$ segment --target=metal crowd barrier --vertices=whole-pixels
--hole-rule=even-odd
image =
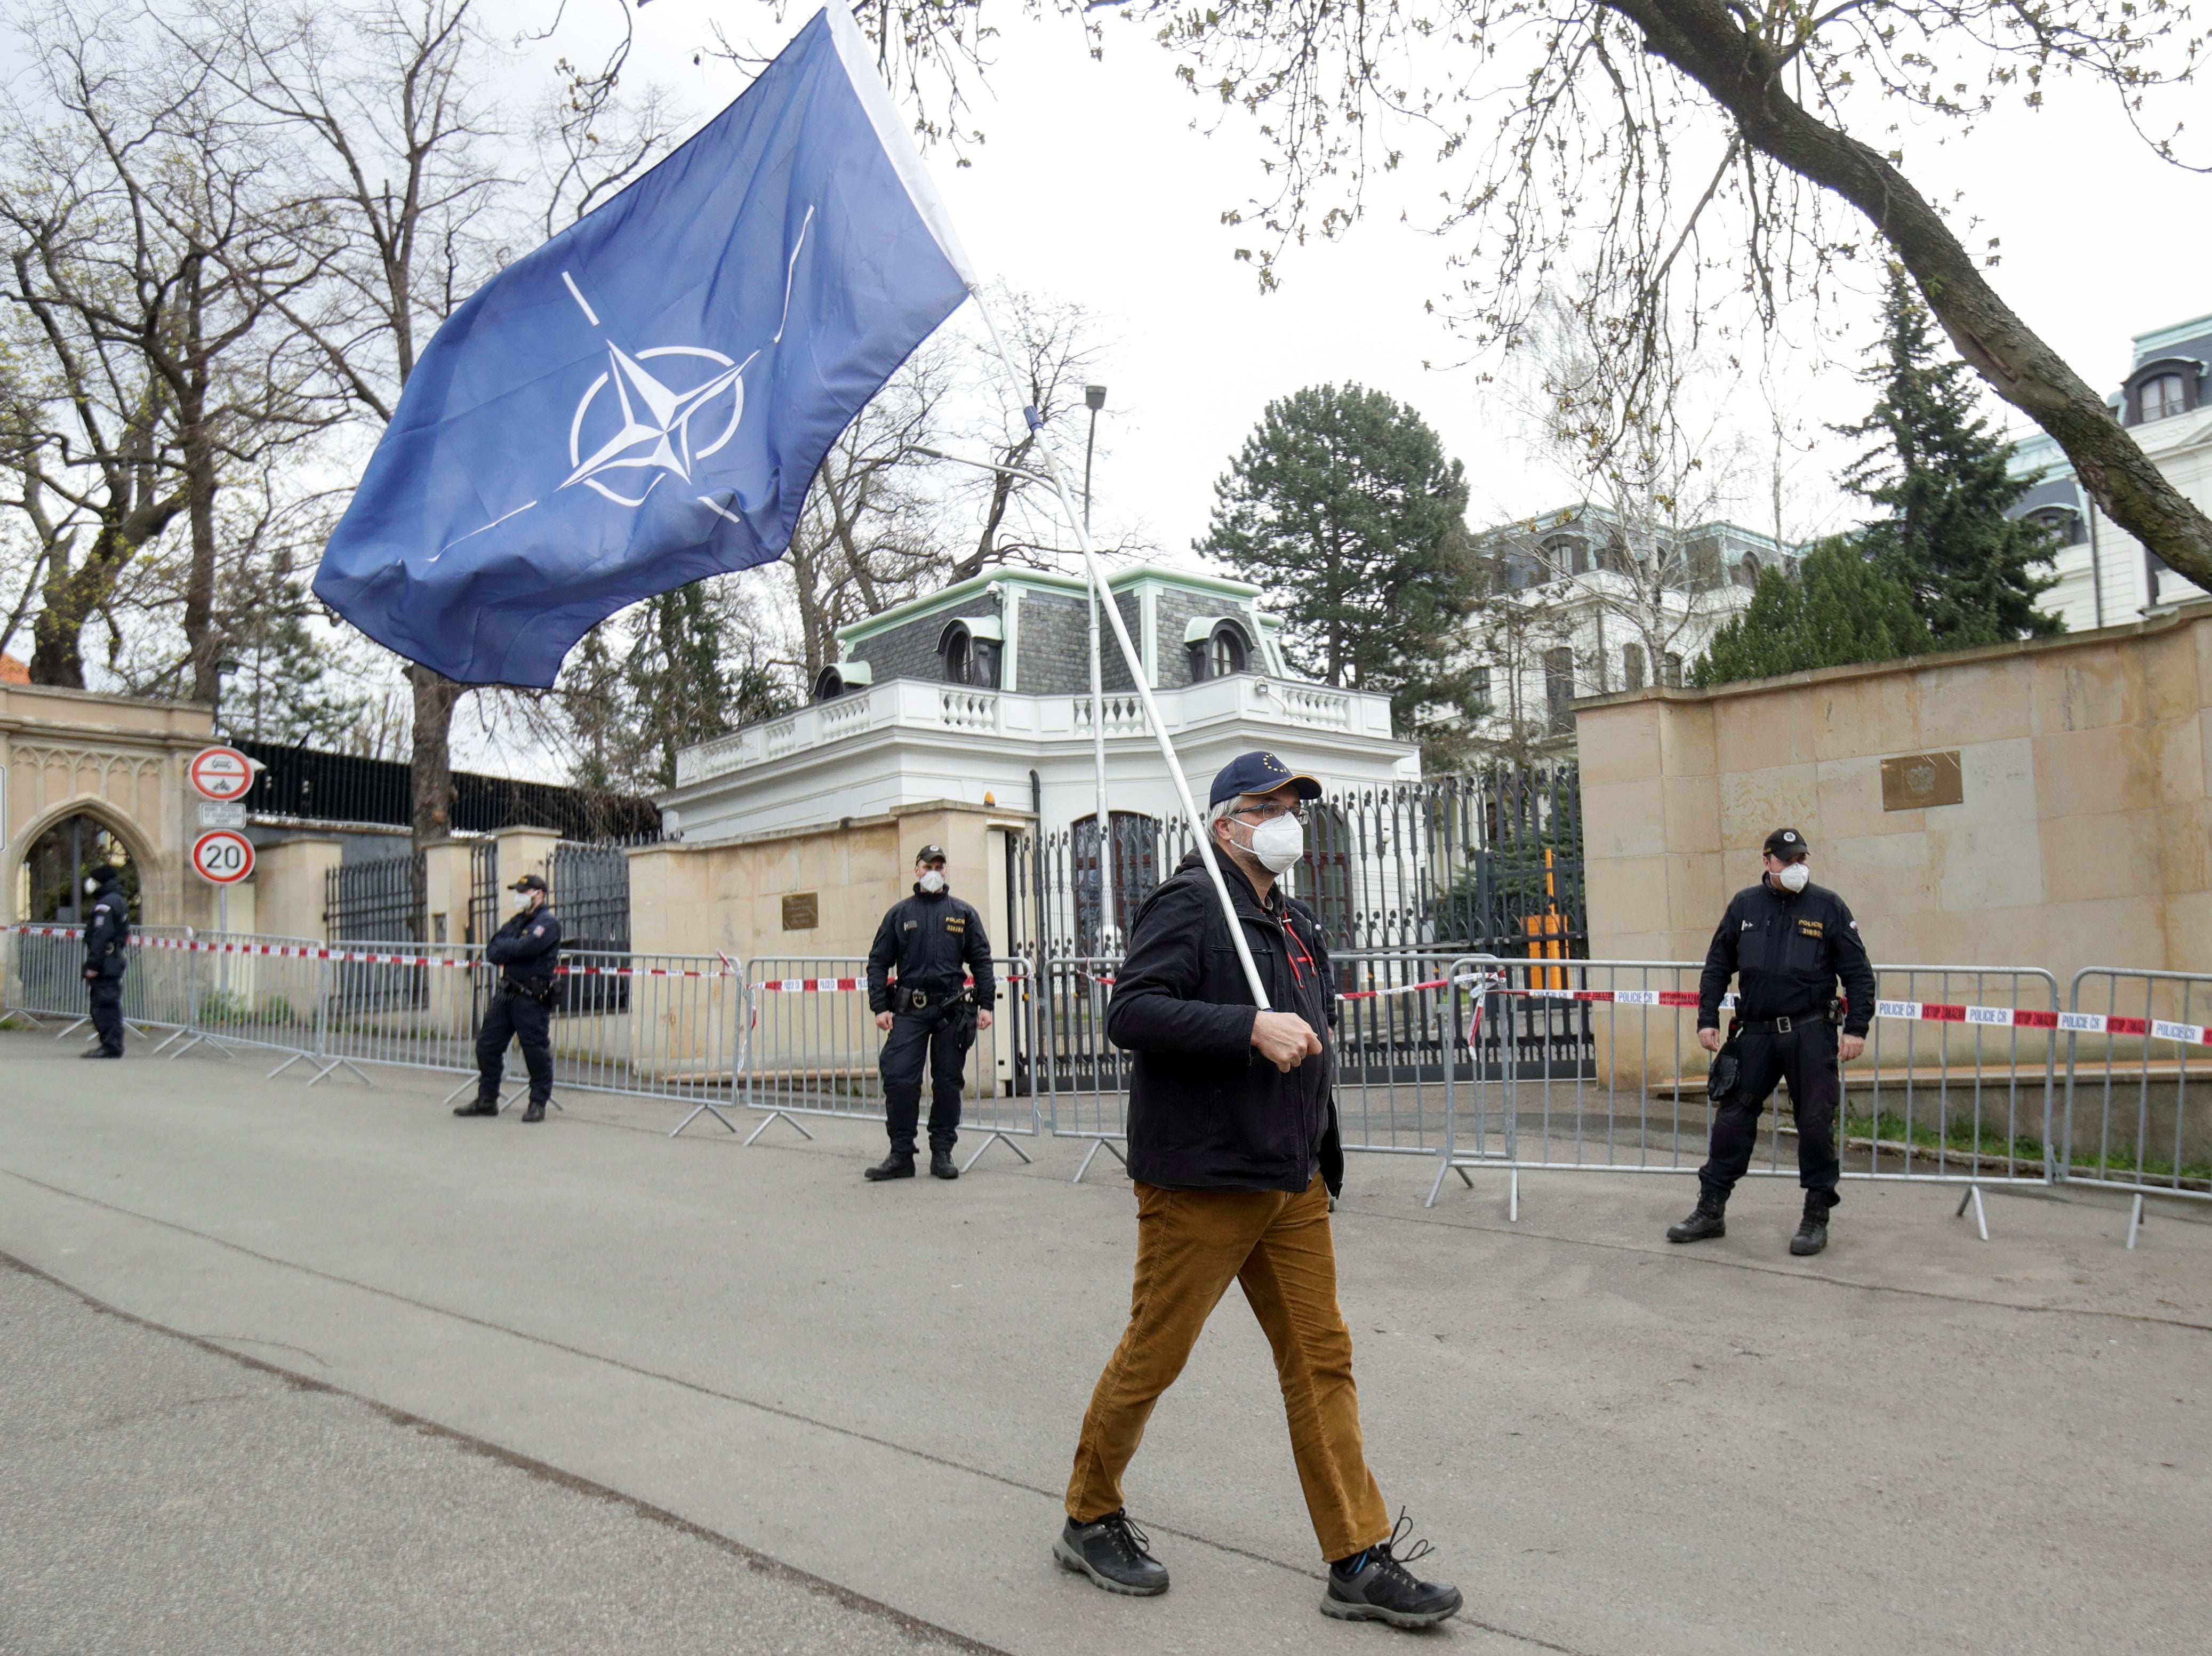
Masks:
[[[1030,1068],[1052,1136],[1090,1142],[1072,1182],[1079,1183],[1102,1148],[1127,1166],[1120,1144],[1126,1142],[1130,1056],[1107,1039],[1104,1023],[1119,961],[1103,957],[1066,956],[1046,960],[1039,968],[1034,995],[1036,1032]]]
[[[176,1053],[189,1049],[199,1009],[200,973],[194,929],[179,926],[134,926],[128,942],[127,966],[122,981],[122,1008],[127,1028],[143,1038],[151,1031],[167,1031],[153,1050],[162,1052],[181,1041]],[[56,1039],[64,1038],[88,1023],[82,927],[24,923],[9,928],[10,957],[6,995],[8,1009],[40,1020],[64,1020]]]
[[[748,962],[745,975],[748,1028],[740,1068],[743,1105],[763,1115],[745,1142],[750,1145],[779,1118],[811,1140],[801,1117],[811,1116],[880,1121],[885,1117],[878,1064],[884,1038],[868,1005],[866,959],[856,957],[767,957]],[[991,1029],[980,1031],[967,1061],[962,1128],[982,1134],[982,1142],[963,1167],[972,1167],[994,1142],[1005,1142],[1025,1164],[1031,1159],[1017,1141],[1040,1131],[1027,1046],[1034,1029],[1029,965],[1015,956],[997,961],[996,1004]],[[925,1070],[922,1117],[927,1123],[929,1082]]]
[[[220,932],[198,932],[179,958],[192,975],[191,1023],[170,1056],[175,1056],[202,1044],[227,1056],[233,1046],[246,1046],[296,1054],[314,1050],[324,1011],[325,947],[316,940]]]
[[[2212,975],[2093,966],[2075,974],[2061,1023],[2066,1037],[2067,1068],[2064,1132],[2052,1160],[2055,1179],[2097,1185],[2133,1194],[2126,1247],[2136,1247],[2147,1194],[2207,1201],[2212,1193],[2212,1061],[2199,1062],[2194,1050],[2212,1043],[2202,1021],[2212,1010]]]
[[[1696,1041],[1698,962],[1476,960],[1486,980],[1462,991],[1483,1000],[1483,1016],[1471,1057],[1475,1072],[1444,1166],[1502,1162],[1513,1171],[1512,1210],[1517,1218],[1518,1172],[1528,1169],[1688,1173],[1705,1161],[1711,1115],[1704,1088],[1709,1059]],[[2045,1183],[2056,1110],[2057,984],[2050,973],[2032,967],[1877,966],[1877,1004],[1864,1055],[1843,1070],[1843,1107],[1837,1128],[1845,1178],[1959,1184],[1986,1239],[1984,1184]],[[1769,1100],[1750,1172],[1776,1178],[1796,1174],[1786,1087]]]
[[[1450,993],[1454,976],[1469,970],[1468,958],[1444,951],[1355,951],[1331,958],[1340,1002],[1335,1040],[1340,1132],[1346,1151],[1434,1155],[1450,1142],[1455,1087],[1468,1075],[1463,1020],[1467,1010]],[[1046,962],[1037,983],[1038,1030],[1032,1062],[1054,1136],[1090,1142],[1073,1178],[1079,1183],[1102,1148],[1126,1164],[1129,1056],[1106,1038],[1105,1019],[1118,962],[1101,957],[1066,957]]]

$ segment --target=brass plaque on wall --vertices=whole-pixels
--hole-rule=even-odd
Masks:
[[[782,928],[787,931],[813,929],[818,926],[818,894],[814,892],[785,895],[781,899]]]
[[[1963,803],[1963,786],[1960,754],[1957,750],[1886,759],[1881,765],[1882,804],[1885,811],[1909,810]]]

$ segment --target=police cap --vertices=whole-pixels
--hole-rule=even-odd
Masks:
[[[538,874],[532,873],[524,874],[514,882],[510,889],[519,892],[532,891],[545,892],[549,890],[546,881]]]
[[[1213,806],[1242,795],[1265,795],[1286,786],[1295,786],[1301,800],[1317,799],[1323,790],[1320,782],[1313,776],[1294,771],[1273,752],[1255,752],[1239,755],[1217,774],[1212,785],[1209,804]]]
[[[1774,830],[1766,838],[1764,847],[1765,852],[1785,861],[1809,855],[1810,846],[1797,831],[1788,827]]]
[[[924,844],[917,853],[915,860],[917,864],[944,864],[946,861],[946,855],[942,847],[933,844]]]
[[[120,879],[120,872],[114,865],[104,862],[89,867],[86,871],[86,876],[99,884],[104,885]]]

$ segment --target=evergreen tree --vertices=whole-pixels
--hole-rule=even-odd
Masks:
[[[1389,693],[1399,732],[1439,743],[1478,703],[1471,673],[1453,664],[1461,625],[1480,596],[1480,568],[1463,523],[1468,490],[1460,462],[1446,460],[1439,438],[1415,412],[1383,393],[1356,386],[1312,386],[1271,404],[1217,487],[1210,533],[1196,547],[1263,588],[1269,608],[1282,619],[1285,654],[1297,670],[1329,685]]]
[[[1795,578],[1777,569],[1763,569],[1749,606],[1718,629],[1690,677],[1697,686],[1927,653],[1936,646],[1906,590],[1845,541],[1832,539],[1808,552]]]
[[[1954,648],[2057,633],[2063,622],[2034,608],[2036,598],[2056,583],[2056,576],[2037,573],[2053,555],[2043,527],[2007,514],[2039,478],[2008,475],[2014,446],[1994,435],[1975,411],[1976,394],[1964,362],[1939,359],[1929,314],[1901,265],[1890,266],[1881,360],[1861,377],[1880,388],[1875,408],[1865,423],[1839,429],[1842,435],[1878,440],[1842,478],[1843,484],[1888,514],[1866,526],[1858,545],[1876,565],[1905,588],[1939,648]]]
[[[657,595],[588,631],[563,668],[558,695],[576,753],[571,772],[576,784],[618,793],[672,787],[678,750],[791,709],[793,702],[770,669],[747,657],[732,657],[724,607],[702,581]]]

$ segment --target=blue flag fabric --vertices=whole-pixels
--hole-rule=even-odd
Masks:
[[[710,575],[749,568],[783,554],[819,461],[853,417],[969,293],[968,265],[848,12],[831,0],[745,92],[691,139],[627,190],[494,278],[450,315],[422,356],[320,564],[314,592],[362,630],[406,657],[460,681],[550,687],[567,652],[593,624],[628,604]]]

